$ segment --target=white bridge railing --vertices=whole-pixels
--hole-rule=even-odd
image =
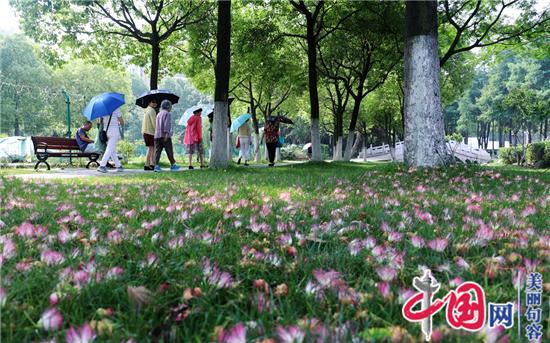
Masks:
[[[368,160],[389,160],[404,161],[404,141],[396,142],[395,148],[390,147],[388,144],[373,147],[372,145],[368,148],[364,148],[362,152],[359,155],[359,159]],[[475,148],[460,142],[450,141],[446,143],[449,154],[453,155],[457,158],[465,162],[471,162],[486,163],[490,162],[491,158],[490,154],[483,149]]]

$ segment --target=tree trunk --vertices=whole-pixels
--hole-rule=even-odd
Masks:
[[[352,148],[354,143],[354,139],[356,134],[356,126],[359,114],[360,106],[362,99],[360,94],[363,94],[362,82],[360,80],[360,85],[357,92],[358,98],[354,97],[354,104],[351,117],[350,124],[348,132],[347,140],[343,159],[346,161],[350,161],[352,153]]]
[[[20,128],[19,121],[18,117],[15,117],[14,126],[14,136],[21,136],[22,134]]]
[[[488,144],[491,128],[491,124],[490,122],[485,124],[484,141],[484,149],[486,150],[488,146]]]
[[[364,145],[363,133],[362,135],[358,130],[356,133],[357,138],[356,136],[355,142],[351,150],[351,155],[352,157],[357,155],[361,146]]]
[[[502,147],[504,147],[504,137],[501,123],[499,123],[498,128],[498,136],[499,148]]]
[[[333,160],[337,161],[342,160],[343,156],[343,109],[340,99],[339,102],[335,120],[335,124],[334,135],[335,145],[333,157]]]
[[[448,163],[450,159],[447,150],[444,137],[444,123],[440,97],[439,76],[439,63],[437,33],[437,1],[424,1],[420,2],[406,1],[406,41],[404,58],[405,68],[405,162],[409,165],[418,167],[423,166],[432,167]]]
[[[153,43],[152,45],[151,62],[150,83],[150,89],[153,90],[158,88],[158,74],[159,66],[160,48],[160,44],[158,43]]]
[[[545,118],[544,128],[543,135],[544,140],[546,140],[548,136],[547,137],[548,129],[548,118],[549,117]]]
[[[322,160],[320,140],[320,135],[319,104],[317,84],[318,84],[317,67],[317,46],[314,31],[314,26],[315,24],[313,20],[308,19],[307,24],[307,34],[308,56],[308,74],[311,117],[311,127],[312,161],[318,161]]]
[[[478,144],[478,148],[481,148],[482,146],[481,132],[482,128],[482,123],[478,121],[477,124],[477,130],[476,132]]]
[[[343,136],[337,136],[336,139],[336,144],[333,156],[333,160],[338,161],[342,160],[343,154],[342,155],[343,149]]]
[[[227,131],[229,121],[228,114],[229,109],[228,98],[230,70],[230,48],[231,26],[231,0],[225,1],[218,1],[217,43],[216,68],[215,72],[216,76],[214,111],[214,124],[212,148],[212,153],[210,163],[210,167],[215,168],[226,168],[229,162],[228,159],[227,148],[229,144],[228,140]]]

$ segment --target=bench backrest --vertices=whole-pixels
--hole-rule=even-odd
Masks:
[[[60,150],[80,150],[76,139],[59,137],[50,137],[32,136],[31,138],[33,143],[35,152],[39,149]]]

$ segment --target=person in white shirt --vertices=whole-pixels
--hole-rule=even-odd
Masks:
[[[117,109],[112,114],[109,123],[109,116],[104,117],[102,118],[104,127],[106,131],[108,140],[106,150],[100,162],[100,166],[98,167],[97,171],[104,173],[108,172],[106,166],[110,158],[114,162],[117,172],[122,172],[123,169],[117,155],[116,148],[117,143],[121,139],[120,130],[120,126],[124,124],[121,111]]]

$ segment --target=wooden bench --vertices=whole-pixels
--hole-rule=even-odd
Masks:
[[[89,168],[90,164],[94,163],[99,167],[98,159],[100,155],[97,153],[87,153],[81,152],[76,139],[56,137],[47,137],[33,136],[31,137],[34,147],[34,151],[38,161],[34,167],[35,171],[42,162],[46,165],[48,170],[50,170],[50,166],[46,160],[50,157],[88,158],[89,162],[87,163],[86,168]]]

